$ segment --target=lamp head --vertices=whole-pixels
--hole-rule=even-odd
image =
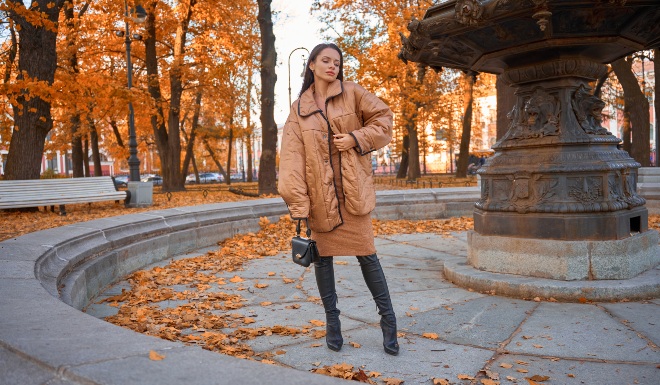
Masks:
[[[142,23],[146,20],[147,16],[147,13],[145,9],[140,5],[136,5],[135,7],[131,9],[131,17],[134,22],[138,23]]]

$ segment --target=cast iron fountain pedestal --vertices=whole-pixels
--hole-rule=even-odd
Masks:
[[[648,217],[644,199],[636,193],[638,163],[617,146],[621,141],[601,126],[603,102],[592,94],[590,83],[604,74],[608,63],[635,51],[658,45],[660,33],[660,9],[647,1],[597,0],[589,1],[533,0],[519,1],[485,0],[458,0],[431,7],[422,20],[409,23],[410,37],[403,37],[402,58],[435,68],[448,67],[465,70],[496,73],[516,89],[517,103],[509,115],[509,130],[494,146],[495,153],[481,170],[481,199],[475,204],[474,227],[468,238],[468,263],[475,268],[491,272],[563,280],[628,280],[660,264],[657,232],[647,229]]]

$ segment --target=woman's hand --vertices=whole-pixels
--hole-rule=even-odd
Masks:
[[[346,151],[356,146],[355,140],[352,135],[348,134],[335,134],[333,137],[334,146],[335,145],[339,151]]]

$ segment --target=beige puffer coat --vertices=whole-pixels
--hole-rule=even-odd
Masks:
[[[393,114],[389,107],[377,97],[355,83],[336,80],[329,85],[326,103],[327,117],[323,114],[314,101],[312,85],[291,107],[290,114],[284,127],[280,156],[278,190],[286,203],[293,219],[308,218],[310,228],[317,232],[329,232],[343,223],[333,180],[333,168],[340,167],[346,210],[355,215],[366,215],[374,209],[376,200],[372,175],[371,152],[387,145],[392,139]],[[356,147],[340,153],[340,164],[331,164],[329,134],[350,133],[356,141]]]

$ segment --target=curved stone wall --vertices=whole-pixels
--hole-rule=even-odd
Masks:
[[[265,216],[274,221],[288,211],[280,198],[206,205],[154,211],[96,220],[33,233],[0,243],[0,339],[0,355],[16,368],[12,374],[19,379],[16,383],[58,381],[65,383],[125,384],[129,383],[152,384],[238,383],[337,384],[342,380],[235,358],[137,333],[105,322],[79,311],[104,288],[131,272],[158,261],[193,250],[213,245],[238,233],[258,230],[258,219]],[[379,192],[374,217],[382,219],[430,219],[472,214],[474,202],[479,198],[479,188],[447,188]],[[151,349],[172,358],[166,363],[148,360]]]

